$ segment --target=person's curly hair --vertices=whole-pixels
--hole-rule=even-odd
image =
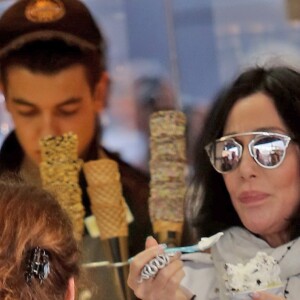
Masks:
[[[5,178],[0,178],[0,230],[1,234],[0,241],[0,300],[45,300],[49,299],[54,300],[64,300],[68,286],[69,279],[73,277],[76,279],[79,274],[79,252],[77,243],[73,235],[72,225],[67,215],[52,195],[46,191],[40,188],[25,184],[16,177],[11,174]],[[26,268],[28,263],[28,252],[37,247],[44,249],[49,253],[50,263],[50,274],[41,284],[38,278],[33,277],[30,284],[27,283],[25,277]]]

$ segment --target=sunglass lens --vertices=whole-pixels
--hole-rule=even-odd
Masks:
[[[253,156],[254,154],[256,160],[262,165],[268,167],[272,167],[276,166],[281,163],[282,160],[284,156],[285,150],[285,142],[279,137],[274,136],[272,137],[262,137],[256,140],[253,146]]]
[[[215,146],[215,159],[214,163],[215,167],[218,171],[222,173],[230,171],[236,168],[239,162],[239,160],[241,156],[242,149],[240,145],[233,140],[229,140],[227,141],[217,142]]]

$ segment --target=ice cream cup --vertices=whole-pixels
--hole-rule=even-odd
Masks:
[[[280,295],[282,296],[284,292],[284,286],[282,285],[277,285],[279,286],[275,286],[268,288],[262,289],[254,291],[249,291],[241,292],[233,294],[229,294],[231,295],[229,296],[231,300],[251,300],[254,298],[251,298],[250,294],[254,292],[264,292],[279,296]]]

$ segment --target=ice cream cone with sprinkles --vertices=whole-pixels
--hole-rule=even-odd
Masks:
[[[42,160],[40,164],[40,170],[43,186],[50,191],[55,194],[59,202],[69,215],[72,221],[76,238],[80,240],[83,234],[84,228],[84,222],[85,210],[82,204],[81,197],[82,193],[79,184],[79,173],[82,167],[82,161],[77,156],[77,149],[78,143],[77,136],[72,133],[66,133],[61,136],[48,136],[41,139],[40,144]]]
[[[160,243],[165,243],[169,245],[179,245],[181,241],[184,215],[183,210],[183,202],[186,191],[186,146],[185,137],[186,117],[181,111],[169,110],[167,111],[159,111],[152,114],[150,120],[150,174],[151,178],[150,187],[150,191],[149,208],[153,229]]]

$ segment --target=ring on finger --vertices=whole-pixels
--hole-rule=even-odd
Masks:
[[[142,282],[143,280],[147,280],[151,278],[154,278],[160,269],[162,269],[167,266],[170,262],[170,256],[167,254],[161,254],[159,255],[158,255],[154,258],[148,263],[144,266],[141,272],[140,278],[138,282]]]

